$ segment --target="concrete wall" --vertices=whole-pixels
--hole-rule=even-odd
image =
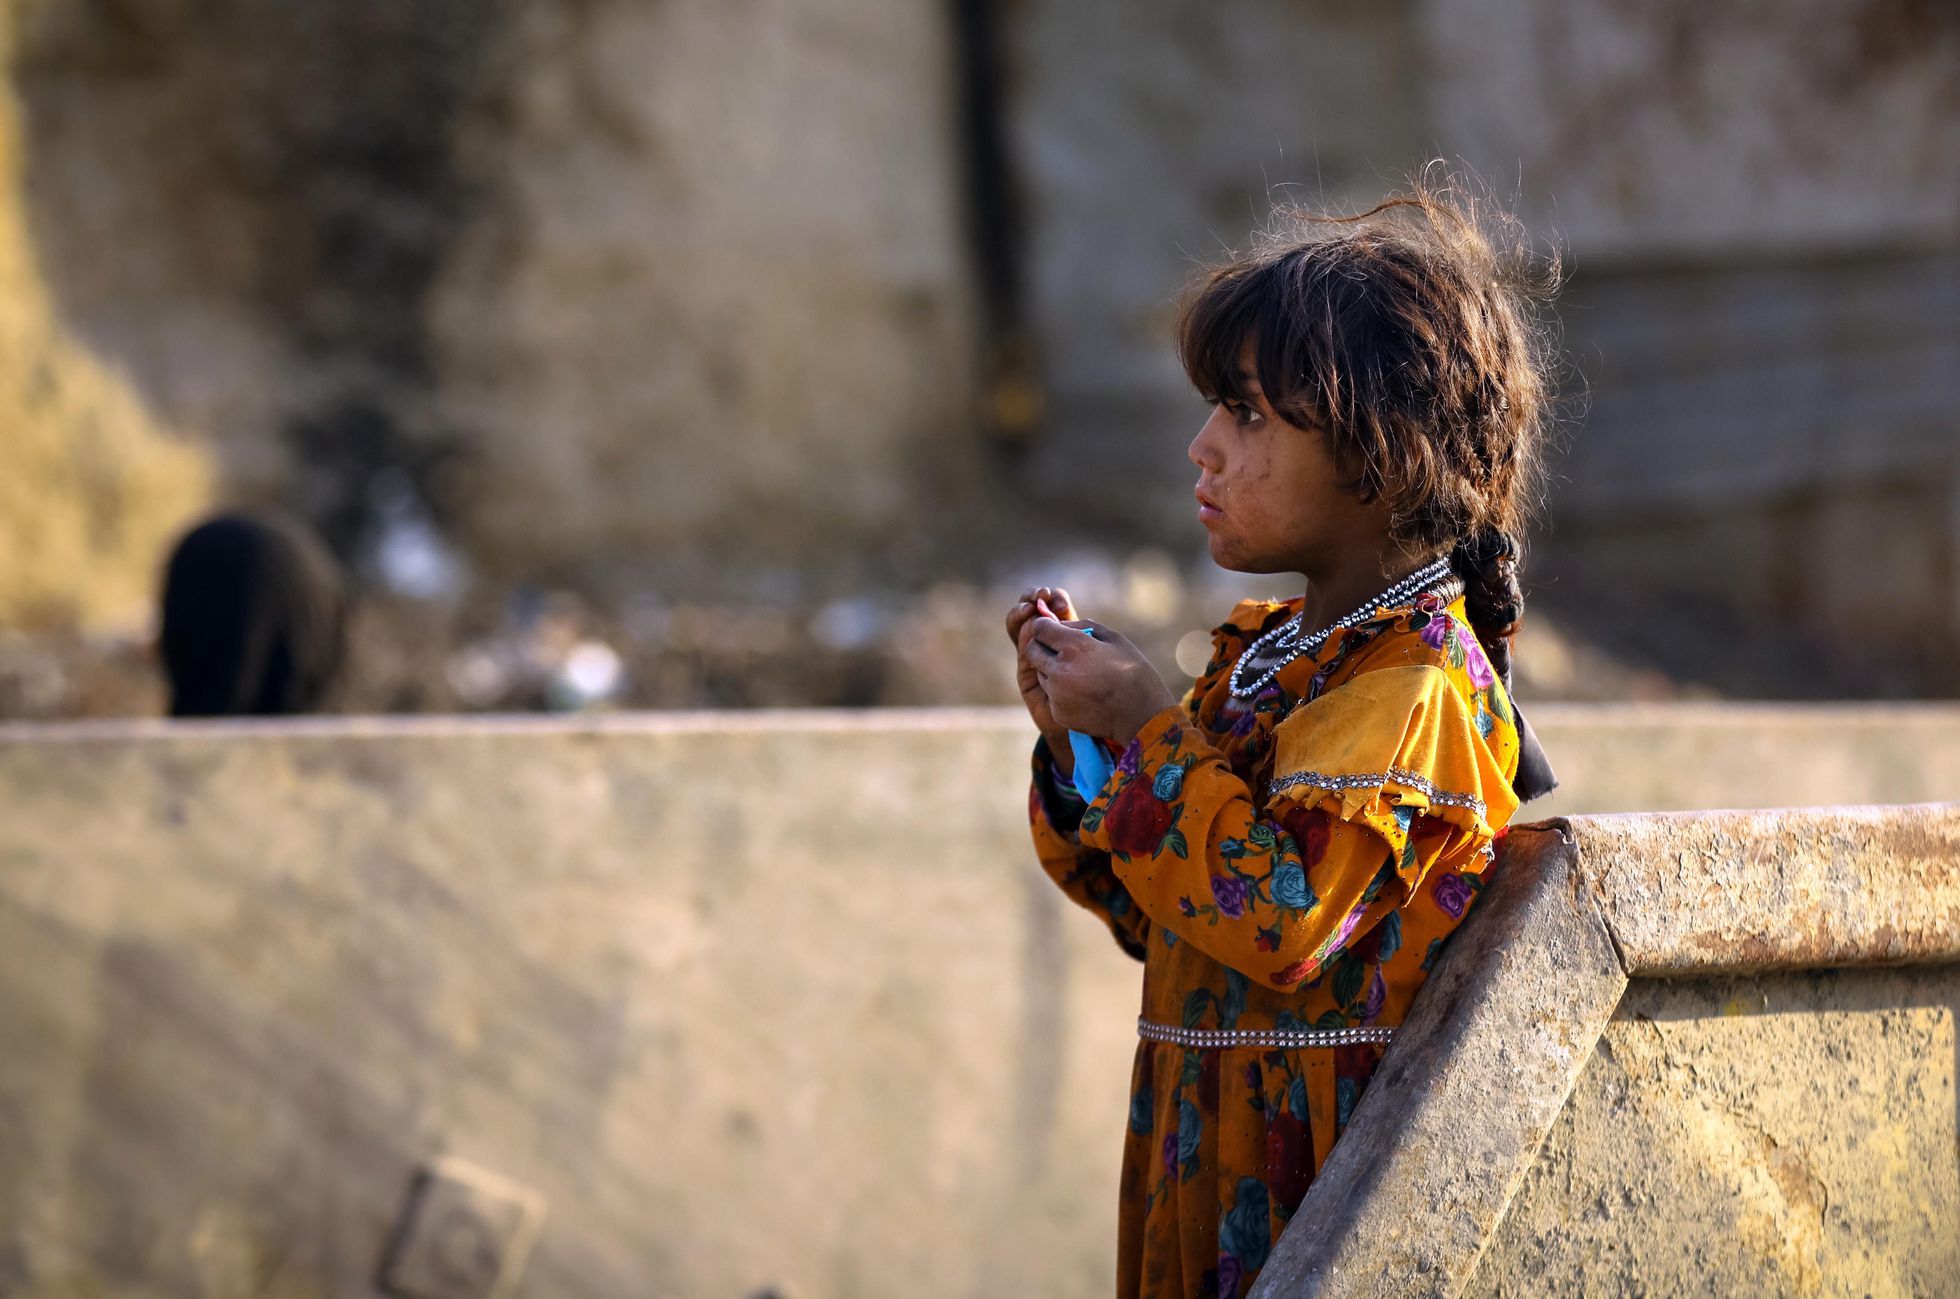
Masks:
[[[1960,1280],[1960,1133],[1956,1129],[1956,1015],[1960,1015],[1960,964],[1921,970],[1844,970],[1632,985],[1601,1038],[1464,1294],[1480,1299],[1597,1292],[1720,1295],[1937,1295]]]
[[[550,1214],[523,1291],[535,1295],[903,1295],[927,1275],[948,1296],[1105,1291],[1135,970],[1027,864],[1020,737],[910,722],[840,725],[652,726],[616,731],[517,726],[162,732],[0,740],[0,1173],[0,1289],[11,1295],[365,1295],[419,1163],[457,1155],[541,1193]]]
[[[364,1295],[418,1165],[456,1155],[535,1190],[549,1206],[524,1292],[559,1295],[910,1295],[924,1275],[945,1295],[1106,1294],[1137,968],[1033,869],[1023,837],[1025,720],[993,712],[625,717],[602,723],[326,721],[277,725],[0,726],[0,1080],[0,1289],[12,1295]],[[1960,732],[1953,710],[1542,710],[1538,722],[1569,775],[1563,806],[1931,796],[1955,788]]]
[[[1498,879],[1432,973],[1368,1092],[1268,1263],[1253,1297],[1640,1293],[1869,1295],[1944,1292],[1960,1264],[1960,1145],[1956,1145],[1954,1006],[1960,968],[1960,803],[1911,806],[1580,817],[1519,828],[1507,838]]]
[[[1039,341],[1049,413],[1025,477],[1031,491],[1086,513],[1102,529],[1201,546],[1198,532],[1170,526],[1191,519],[1191,473],[1182,453],[1204,414],[1172,352],[1176,296],[1196,267],[1241,244],[1279,196],[1363,198],[1379,192],[1386,171],[1415,164],[1426,146],[1418,88],[1422,71],[1411,5],[1231,0],[1197,11],[1174,0],[1038,0],[1002,8],[1010,73],[1004,88],[1014,166],[1026,207],[1025,262],[1030,330]]]
[[[1901,696],[1958,689],[1954,584],[1960,569],[1960,225],[1960,110],[1949,69],[1960,56],[1960,24],[1951,8],[1879,0],[1715,7],[1683,0],[1633,5],[1616,0],[1276,4],[1234,0],[1193,19],[1186,6],[1038,0],[1009,10],[1016,73],[1009,102],[1027,200],[1031,326],[1043,340],[1052,411],[1029,483],[1099,513],[1099,523],[1194,547],[1197,537],[1158,521],[1189,518],[1189,473],[1182,454],[1202,411],[1170,356],[1174,297],[1195,266],[1243,243],[1274,201],[1371,202],[1428,155],[1467,161],[1567,256],[1560,336],[1586,400],[1555,478],[1534,571],[1548,602],[1596,635],[1618,630],[1596,593],[1623,592],[1649,622],[1660,612],[1690,625],[1652,648],[1673,673],[1746,697],[1820,697],[1836,690]]]
[[[1493,176],[1522,179],[1522,197],[1541,224],[1557,223],[1588,256],[1615,259],[1764,257],[1860,248],[1953,247],[1952,215],[1960,196],[1960,124],[1948,69],[1960,43],[1960,25],[1949,11],[1891,0],[1801,0],[1764,9],[1703,7],[1690,0],[1586,0],[1557,6],[1530,0],[1471,0],[1418,5],[1422,47],[1434,75],[1423,86],[1429,120],[1452,148]]]
[[[955,50],[944,7],[890,0],[693,7],[537,3],[515,9],[498,100],[463,125],[461,157],[484,180],[485,208],[460,240],[431,300],[430,323],[449,418],[481,439],[480,470],[462,504],[468,531],[485,558],[505,570],[613,553],[653,556],[671,570],[713,536],[701,579],[760,565],[803,566],[885,545],[893,532],[918,532],[969,486],[981,449],[972,429],[974,347],[955,115]]]
[[[140,625],[150,603],[156,557],[178,527],[205,503],[216,467],[185,440],[182,429],[149,407],[126,374],[75,339],[45,271],[29,211],[31,129],[11,82],[0,78],[0,465],[0,625],[100,622]],[[21,8],[0,6],[0,62],[12,56]]]
[[[972,362],[951,35],[941,10],[887,0],[697,8],[549,0],[178,5],[167,0],[33,0],[9,6],[0,35],[7,188],[0,189],[0,239],[15,247],[46,331],[119,377],[146,424],[182,430],[210,453],[229,495],[276,498],[317,519],[349,554],[366,554],[397,508],[437,514],[444,537],[493,579],[657,561],[667,586],[717,575],[694,551],[705,535],[729,581],[762,567],[807,564],[817,537],[842,557],[926,519],[971,467]],[[9,433],[90,446],[80,415],[0,391],[0,427],[45,420],[47,429]],[[147,587],[155,556],[99,556]],[[31,460],[36,493],[64,498],[73,485]],[[38,613],[0,588],[0,620]]]
[[[1634,706],[1540,705],[1527,710],[1563,782],[1560,789],[1524,811],[1527,819],[1587,813],[1910,803],[1948,800],[1960,792],[1960,707],[1941,705],[1710,705]]]

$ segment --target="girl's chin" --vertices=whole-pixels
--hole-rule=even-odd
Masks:
[[[1261,575],[1294,571],[1286,563],[1247,555],[1233,547],[1230,541],[1212,532],[1208,537],[1210,557],[1216,566],[1227,571]]]
[[[1216,533],[1211,533],[1208,538],[1210,558],[1215,565],[1228,571],[1243,572],[1257,571],[1246,566],[1244,557],[1237,552],[1228,539],[1222,538]]]

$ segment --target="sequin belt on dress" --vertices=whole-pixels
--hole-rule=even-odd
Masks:
[[[1218,1049],[1248,1047],[1292,1048],[1333,1047],[1364,1044],[1389,1044],[1395,1031],[1392,1027],[1357,1027],[1327,1030],[1235,1029],[1226,1030],[1189,1028],[1157,1023],[1140,1017],[1137,1034],[1143,1039],[1202,1049]]]

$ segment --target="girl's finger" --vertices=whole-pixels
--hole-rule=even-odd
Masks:
[[[1080,636],[1079,632],[1052,618],[1038,616],[1030,621],[1023,629],[1023,647],[1039,646],[1051,658],[1064,654],[1070,638]]]

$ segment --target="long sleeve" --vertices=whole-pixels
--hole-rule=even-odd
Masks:
[[[1273,777],[1259,799],[1180,709],[1167,709],[1148,723],[1124,755],[1117,774],[1083,814],[1078,836],[1083,847],[1105,851],[1114,877],[1140,912],[1222,963],[1277,989],[1290,989],[1314,978],[1337,955],[1413,895],[1437,862],[1463,863],[1482,850],[1515,804],[1498,755],[1491,752],[1466,701],[1437,668],[1409,667],[1366,673],[1290,715],[1277,729]]]
[[[1136,906],[1126,886],[1114,875],[1108,850],[1087,846],[1079,838],[1079,824],[1086,808],[1079,794],[1055,772],[1045,739],[1036,741],[1029,809],[1032,836],[1040,865],[1071,900],[1097,914],[1107,924],[1120,947],[1131,956],[1142,959],[1150,929],[1150,919]]]

